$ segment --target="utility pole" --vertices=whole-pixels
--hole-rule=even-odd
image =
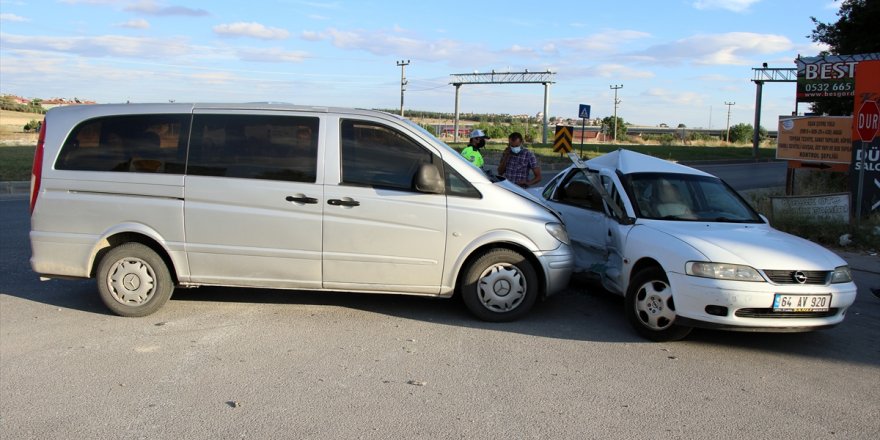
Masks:
[[[617,97],[618,89],[622,89],[623,85],[611,85],[610,88],[614,90],[614,104],[613,127],[613,136],[612,138],[613,142],[616,142],[617,128],[617,108],[621,101]]]
[[[406,85],[407,83],[405,75],[405,67],[410,64],[410,60],[401,60],[397,62],[397,66],[401,67],[401,89],[400,112],[400,116],[404,116],[404,92],[406,89]]]
[[[729,130],[730,126],[729,124],[730,120],[731,108],[736,103],[734,102],[727,102],[725,101],[724,105],[728,106],[727,119],[726,138],[726,142],[729,143]]]

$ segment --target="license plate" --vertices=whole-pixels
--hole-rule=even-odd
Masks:
[[[773,305],[773,312],[817,312],[828,311],[831,303],[831,294],[821,295],[801,295],[775,294]]]

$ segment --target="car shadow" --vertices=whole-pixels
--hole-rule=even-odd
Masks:
[[[564,291],[538,303],[526,317],[515,322],[498,323],[484,322],[473,317],[458,298],[447,299],[415,296],[336,292],[299,291],[218,287],[204,287],[193,289],[177,289],[171,300],[172,305],[185,308],[188,303],[219,303],[297,305],[347,309],[449,326],[508,332],[555,339],[632,344],[654,344],[636,335],[623,316],[623,299],[606,291],[590,280],[576,280]],[[854,363],[880,365],[880,349],[876,348],[876,316],[871,312],[880,309],[876,300],[861,302],[862,307],[871,308],[867,314],[852,310],[842,325],[832,329],[803,333],[764,333],[736,332],[694,329],[685,340],[673,343],[689,347],[718,346],[777,354],[781,353],[803,357],[824,358]],[[101,315],[112,315],[100,300],[93,280],[54,280],[39,282],[34,274],[17,272],[13,266],[14,275],[0,278],[0,293],[52,306]],[[856,331],[843,331],[850,326]]]

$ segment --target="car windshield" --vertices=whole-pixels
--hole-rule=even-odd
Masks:
[[[631,200],[636,208],[638,217],[649,219],[746,223],[762,223],[761,217],[733,190],[722,181],[715,177],[684,174],[654,173],[637,173],[628,175],[625,180]]]

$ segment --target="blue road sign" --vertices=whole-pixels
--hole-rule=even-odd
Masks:
[[[584,104],[580,104],[579,109],[579,117],[584,119],[588,119],[590,118],[590,114],[591,106],[589,105]]]

